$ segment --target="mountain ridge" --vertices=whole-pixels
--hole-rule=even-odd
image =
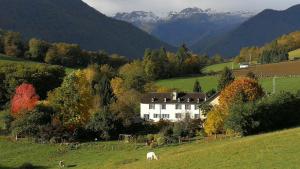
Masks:
[[[195,52],[202,53],[206,53],[211,55],[218,53],[223,55],[227,57],[232,57],[236,56],[239,52],[241,48],[251,46],[260,46],[275,39],[280,36],[294,31],[300,30],[300,24],[299,20],[297,16],[300,16],[300,5],[296,5],[284,10],[280,10],[266,9],[251,18],[232,31],[222,36],[216,37],[216,40],[204,41],[200,41],[191,47]]]
[[[104,50],[110,53],[117,53],[128,57],[135,58],[142,57],[145,49],[148,48],[158,48],[162,46],[166,47],[169,50],[174,50],[174,48],[166,43],[162,42],[154,37],[126,22],[116,20],[108,17],[98,11],[81,0],[25,0],[0,0],[0,28],[20,32],[24,37],[27,40],[34,37],[52,42],[57,42],[78,43],[83,49],[90,50]]]

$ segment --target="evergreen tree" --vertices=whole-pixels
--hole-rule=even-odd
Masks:
[[[194,84],[193,92],[198,92],[198,93],[202,92],[202,88],[198,80],[196,80]]]
[[[225,67],[221,74],[220,78],[218,82],[218,90],[220,91],[222,90],[228,85],[232,82],[234,81],[234,76],[232,70],[231,70],[227,67]]]
[[[99,84],[97,85],[98,89],[97,88],[99,95],[100,93],[101,101],[101,105],[105,107],[109,105],[112,101],[114,97],[114,96],[111,86],[110,81],[107,77],[107,76],[104,75],[101,79]]]

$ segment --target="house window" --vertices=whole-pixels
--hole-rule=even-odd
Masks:
[[[185,116],[185,118],[190,119],[190,113],[186,113]]]
[[[195,119],[199,119],[200,118],[200,114],[195,114],[194,117]]]
[[[181,108],[181,104],[176,104],[175,106],[177,107],[174,107],[178,110],[182,109]]]
[[[149,109],[155,109],[155,104],[149,104]]]
[[[191,105],[190,104],[186,104],[185,106],[185,110],[191,110]]]
[[[165,119],[169,119],[169,114],[162,114],[162,118]]]
[[[176,113],[175,116],[178,120],[179,119],[181,118],[181,113]]]
[[[195,105],[195,110],[198,110],[199,109],[199,105]]]
[[[162,104],[162,109],[166,109],[166,104]]]
[[[145,120],[149,120],[150,118],[149,119],[149,114],[144,114],[144,118]]]
[[[160,114],[154,114],[154,118],[160,118]]]

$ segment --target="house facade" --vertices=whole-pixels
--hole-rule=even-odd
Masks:
[[[212,102],[213,104],[217,103],[216,98],[212,98],[208,99],[205,94],[201,93],[180,93],[175,92],[171,93],[149,93],[144,95],[141,102],[140,107],[140,114],[142,119],[149,120],[153,120],[155,123],[162,119],[165,120],[169,120],[174,122],[179,121],[183,119],[188,116],[193,119],[205,119],[206,117],[204,116],[199,108],[200,105],[207,101]]]

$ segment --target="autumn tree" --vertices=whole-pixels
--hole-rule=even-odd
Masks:
[[[137,91],[132,89],[132,90],[125,91],[124,93],[117,98],[116,102],[111,105],[111,110],[116,116],[123,124],[123,125],[127,127],[133,124],[135,120],[139,117],[139,105],[141,98],[141,94]]]
[[[13,117],[17,118],[21,116],[25,111],[29,111],[35,108],[36,105],[39,100],[39,97],[36,93],[36,91],[33,85],[24,83],[23,84],[17,87],[14,95],[11,102],[11,113]]]
[[[208,114],[207,120],[205,124],[206,129],[204,130],[209,134],[214,134],[222,132],[224,132],[224,124],[225,120],[229,115],[231,106],[235,104],[239,104],[256,101],[264,95],[263,89],[262,88],[257,81],[249,78],[241,78],[234,81],[223,90],[220,94],[219,101],[219,105],[216,107],[210,112]]]
[[[34,38],[30,40],[28,44],[29,46],[29,51],[28,51],[30,55],[29,58],[35,60],[40,61],[44,61],[44,59],[46,56],[46,54],[50,46],[51,45],[46,42],[42,40],[39,40]]]
[[[144,70],[143,63],[140,61],[136,60],[131,63],[129,63],[123,66],[119,69],[119,73],[120,75],[124,80],[124,86],[125,84],[126,88],[131,89],[131,88],[141,91],[143,90],[143,86],[145,85],[147,81],[146,76]]]
[[[87,79],[84,71],[79,70],[73,72],[66,76],[61,86],[53,91],[49,93],[48,99],[51,105],[59,112],[58,115],[63,125],[72,129],[72,128],[80,126],[84,126],[89,120],[91,116],[91,110],[94,109],[93,98],[92,92],[91,85]]]
[[[220,91],[222,90],[232,82],[234,81],[234,76],[232,70],[231,70],[227,67],[225,67],[221,73],[220,77],[218,81],[218,90]]]
[[[6,32],[4,36],[4,50],[6,55],[11,56],[20,57],[23,53],[23,44],[21,38],[21,34],[16,32],[12,32],[8,31],[10,32]]]
[[[194,83],[193,92],[197,92],[198,93],[202,92],[202,88],[198,80],[197,79]]]
[[[112,79],[110,83],[111,83],[111,86],[114,94],[118,97],[120,96],[127,90],[125,86],[124,85],[124,81],[123,79],[119,77],[116,77]]]

